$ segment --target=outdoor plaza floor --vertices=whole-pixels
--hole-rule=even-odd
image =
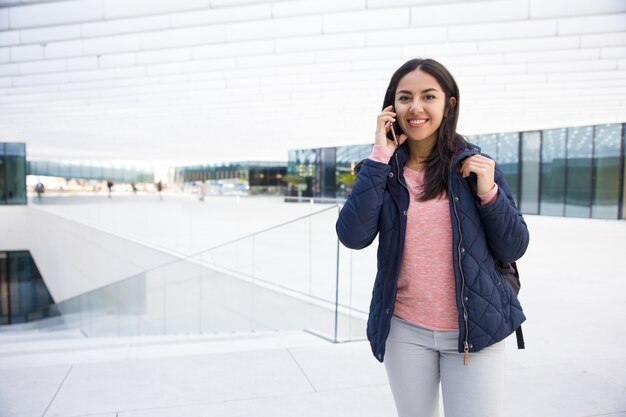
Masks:
[[[168,417],[395,416],[395,410],[383,366],[373,358],[366,341],[333,344],[306,332],[288,331],[202,335],[179,335],[107,338],[86,338],[77,330],[41,331],[27,328],[20,330],[3,328],[0,334],[0,417]],[[504,416],[510,417],[557,417],[626,416],[626,356],[620,347],[626,346],[626,274],[622,265],[626,247],[626,222],[535,216],[526,216],[531,235],[531,245],[519,264],[522,280],[521,301],[528,319],[524,326],[526,350],[516,350],[514,337],[507,339],[507,384]],[[153,195],[143,196],[49,198],[36,208],[154,245],[182,253],[191,253],[317,210],[317,205],[285,203],[280,198],[242,197],[235,202],[233,197],[209,197],[204,204],[191,197],[165,195],[163,203]],[[359,284],[369,289],[373,277],[363,277]],[[145,218],[149,208],[151,220]]]

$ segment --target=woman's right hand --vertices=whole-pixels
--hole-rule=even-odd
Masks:
[[[396,114],[393,110],[393,106],[391,105],[382,110],[382,111],[377,118],[377,126],[375,136],[375,144],[385,146],[391,153],[395,152],[395,149],[406,140],[406,135],[402,134],[397,137],[398,143],[393,140],[389,140],[387,137],[387,133],[392,129],[392,125],[395,121]]]

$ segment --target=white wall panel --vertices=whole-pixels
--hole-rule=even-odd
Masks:
[[[19,86],[26,86],[47,85],[45,84],[52,85],[68,82],[69,81],[69,77],[67,73],[50,73],[52,74],[32,75],[28,75],[24,76],[14,77],[13,81],[14,85]]]
[[[182,13],[178,13],[170,15],[171,23],[171,27],[178,27],[224,23],[244,21],[248,20],[267,19],[272,17],[271,8],[271,4],[265,4],[261,5],[255,5],[202,10]]]
[[[626,12],[626,2],[622,0],[607,0],[585,1],[553,0],[548,1],[544,0],[530,0],[531,19],[538,19],[571,16],[586,16],[590,15],[620,13]]]
[[[263,67],[271,67],[288,65],[311,64],[315,63],[315,52],[307,52],[305,53],[275,54],[249,57],[241,57],[237,58],[237,68]]]
[[[17,46],[11,47],[11,60],[14,62],[26,61],[39,60],[44,58],[44,49],[41,45],[37,45]]]
[[[420,27],[427,26],[445,25],[462,23],[481,22],[492,22],[512,20],[522,20],[528,18],[528,0],[510,0],[506,1],[489,1],[431,6],[411,7],[411,25]]]
[[[224,42],[226,39],[225,25],[218,25],[216,26],[210,26],[175,29],[165,31],[146,33],[141,34],[141,48],[146,49],[154,49],[169,48],[183,46],[208,44]]]
[[[585,35],[581,36],[581,47],[613,46],[617,46],[626,45],[626,31],[619,32],[598,34]]]
[[[10,48],[6,47],[2,47],[4,48],[0,48],[0,63],[8,63],[10,60]]]
[[[394,7],[409,6],[426,5],[432,5],[454,3],[471,3],[476,2],[482,0],[367,0],[367,9],[376,9]]]
[[[210,0],[210,6],[213,8],[228,7],[232,7],[238,5],[252,4],[263,3],[268,3],[268,0]]]
[[[11,87],[12,85],[12,78],[8,77],[0,77],[0,88]],[[2,94],[0,91],[0,95]]]
[[[594,16],[572,18],[563,18],[558,20],[558,34],[577,34],[600,33],[611,32],[626,31],[626,14],[614,14],[610,15]]]
[[[8,9],[0,9],[0,31],[8,30],[9,28],[9,13]]]
[[[131,66],[136,64],[136,53],[124,53],[122,54],[105,54],[100,56],[99,61],[99,66],[103,68],[115,67],[122,66]]]
[[[128,68],[124,68],[104,69],[93,71],[86,71],[68,72],[71,82],[75,82],[97,80],[141,77],[145,75],[145,67],[130,67]]]
[[[66,59],[67,69],[71,71],[80,70],[95,69],[99,67],[99,58],[92,56],[87,57],[75,58]]]
[[[396,9],[392,9],[370,10],[354,12],[338,13],[324,15],[323,26],[324,33],[330,33],[387,29],[408,27],[410,18],[410,10],[406,8],[400,8]]]
[[[298,1],[285,1],[272,4],[272,13],[274,17],[286,17],[290,16],[311,14],[318,13],[327,13],[358,10],[366,9],[366,0],[343,0],[339,1],[335,0],[300,0]]]
[[[0,31],[0,46],[4,46],[17,45],[20,43],[20,32],[18,31]]]
[[[251,40],[305,35],[322,34],[322,16],[306,17],[301,17],[278,19],[273,19],[265,21],[259,21],[227,24],[227,41],[230,42],[242,40]]]
[[[19,64],[9,63],[11,64],[4,64],[0,65],[0,76],[7,76],[18,75],[19,73]]]
[[[350,49],[338,50],[320,51],[316,53],[316,60],[323,63],[348,61],[357,60],[384,59],[402,59],[402,47],[377,47],[375,48],[368,48]]]
[[[544,73],[561,72],[574,72],[583,70],[588,71],[594,71],[613,70],[617,69],[617,61],[613,59],[607,60],[584,61],[570,62],[537,63],[531,63],[527,65],[528,71],[530,73],[536,73],[540,72]]]
[[[277,53],[304,51],[311,51],[323,49],[352,48],[364,47],[366,44],[366,35],[363,33],[351,33],[347,34],[323,35],[316,36],[296,37],[284,38],[275,40],[275,49]]]
[[[65,59],[56,59],[58,60],[53,60],[34,62],[22,63],[19,67],[20,74],[41,74],[59,72],[65,71],[67,67]]]
[[[74,57],[82,55],[83,49],[82,40],[76,40],[74,41],[64,41],[48,43],[45,49],[45,59],[68,57]]]
[[[232,70],[237,68],[237,62],[235,58],[229,58],[227,59],[219,59],[203,60],[186,62],[181,64],[182,70],[187,73],[204,72],[210,72]]]
[[[20,43],[24,44],[33,43],[48,43],[54,41],[76,39],[81,38],[81,25],[77,24],[72,25],[67,25],[30,29],[24,29],[20,30]]]
[[[619,59],[618,62],[618,69],[621,70],[626,70],[626,59]]]
[[[34,27],[49,25],[58,25],[96,20],[104,18],[102,4],[102,0],[82,0],[80,1],[67,1],[10,8],[10,27],[14,29]]]
[[[606,58],[622,58],[626,57],[626,46],[622,46],[618,47],[610,47],[602,48],[601,51],[601,58],[605,59]]]
[[[447,27],[431,27],[427,28],[415,28],[392,30],[385,30],[366,32],[367,40],[366,41],[368,46],[399,45],[411,45],[435,42],[445,42],[447,39]]]
[[[478,52],[503,52],[549,50],[572,49],[580,47],[580,36],[552,36],[550,37],[514,39],[479,41],[478,48]]]
[[[253,41],[237,42],[196,47],[192,47],[192,53],[193,59],[206,59],[224,57],[233,57],[243,55],[253,55],[270,53],[274,51],[274,41],[270,40],[265,40],[261,41]]]
[[[458,54],[463,55],[472,54],[477,52],[477,42],[454,42],[455,43],[424,44],[420,44],[403,47],[402,52],[403,56],[419,57],[426,58],[434,56],[447,55],[456,55]]]
[[[98,38],[87,38],[82,41],[83,49],[83,54],[102,55],[100,54],[113,53],[135,51],[140,49],[140,34],[132,34],[130,35],[122,35]]]
[[[146,15],[162,13],[169,13],[177,11],[203,9],[209,7],[209,0],[178,0],[174,1],[166,0],[103,0],[104,16],[107,19],[128,17],[142,15]]]
[[[163,64],[155,65],[151,65],[146,67],[146,75],[151,76],[157,75],[174,74],[179,74],[182,72],[181,67],[181,63],[176,62],[174,63]]]
[[[135,54],[137,64],[146,64],[163,63],[179,61],[187,61],[191,59],[191,48],[178,48],[174,49],[169,49],[153,51],[139,52]]]
[[[170,25],[170,20],[168,15],[156,15],[137,18],[120,19],[116,20],[88,23],[81,24],[82,32],[82,36],[87,37],[92,37],[130,33],[149,31],[160,29],[168,29]]]
[[[517,62],[521,63],[532,62],[567,61],[586,60],[600,59],[600,48],[591,48],[589,49],[568,49],[555,51],[535,52],[526,52],[506,53],[505,58],[507,63],[513,63]]]
[[[476,25],[463,25],[451,26],[449,29],[449,40],[457,41],[470,40],[480,40],[505,39],[527,37],[540,37],[553,36],[557,34],[557,20],[541,20],[539,21],[525,21],[497,23],[487,23]]]

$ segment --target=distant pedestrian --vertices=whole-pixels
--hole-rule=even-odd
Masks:
[[[44,184],[40,181],[36,184],[35,189],[37,196],[37,201],[40,202],[41,202],[42,195],[45,191],[45,189]]]
[[[159,180],[156,184],[157,192],[158,190],[159,200],[163,201],[162,195],[163,185],[161,181]]]
[[[208,185],[205,180],[202,180],[202,181],[199,187],[199,201],[203,202],[205,201],[205,197],[207,193],[208,189]]]
[[[113,188],[114,184],[112,180],[109,179],[107,182],[108,194],[108,198],[111,198]]]

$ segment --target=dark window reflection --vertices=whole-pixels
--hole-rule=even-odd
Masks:
[[[524,132],[522,135],[522,153],[521,158],[522,162],[521,185],[522,183],[521,198],[521,208],[522,212],[530,214],[539,214],[540,165],[541,132]]]
[[[567,129],[552,129],[543,131],[541,154],[541,193],[540,214],[547,215],[563,216],[565,212],[565,192],[566,170],[566,151]]]
[[[595,130],[594,145],[594,194],[592,208],[592,217],[596,218],[615,219],[618,217],[618,206],[620,187],[620,151],[622,132],[622,126],[619,124],[604,125],[596,126]]]
[[[564,214],[568,217],[591,217],[592,185],[593,127],[576,127],[574,128],[568,128],[567,153],[566,205]]]

